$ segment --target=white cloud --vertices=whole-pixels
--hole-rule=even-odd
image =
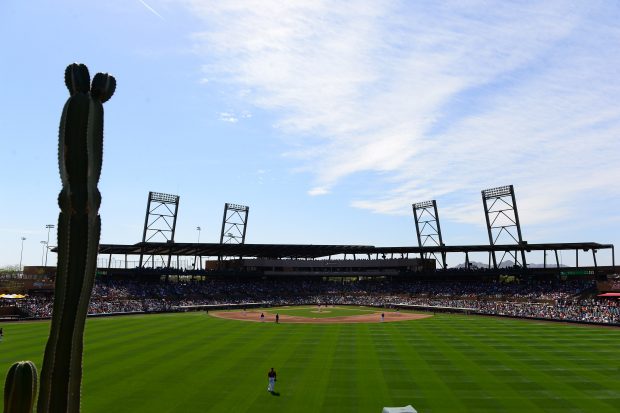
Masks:
[[[534,224],[578,215],[585,196],[602,191],[620,198],[620,187],[616,182],[620,174],[620,110],[616,102],[620,92],[618,76],[620,33],[606,7],[617,9],[608,3],[569,4],[563,1],[538,3],[480,2],[431,3],[356,1],[352,2],[302,1],[229,1],[220,3],[186,0],[186,4],[208,29],[194,36],[197,52],[204,56],[209,80],[234,84],[246,100],[259,108],[272,111],[279,120],[277,126],[290,137],[293,150],[289,155],[298,157],[315,179],[309,195],[325,195],[345,177],[371,171],[387,190],[382,195],[353,200],[351,205],[380,213],[410,213],[410,202],[447,198],[451,204],[441,205],[443,218],[472,223],[483,223],[479,195],[480,189],[514,183],[523,222]]]
[[[230,123],[236,123],[241,119],[248,119],[252,118],[252,114],[250,112],[246,111],[241,112],[241,114],[237,114],[233,112],[229,111],[227,112],[220,112],[219,115],[219,119],[222,121]]]
[[[327,188],[323,187],[317,187],[310,189],[307,193],[312,196],[314,196],[325,195],[329,193],[329,191]]]
[[[220,112],[219,115],[219,119],[225,122],[232,123],[237,123],[239,119],[238,118],[235,114],[228,112]]]

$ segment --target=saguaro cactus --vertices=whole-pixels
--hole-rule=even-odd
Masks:
[[[4,391],[4,413],[31,413],[35,403],[37,388],[37,371],[34,363],[27,361],[13,363],[7,374]]]
[[[100,218],[98,214],[101,196],[97,187],[101,171],[103,146],[103,104],[114,94],[116,83],[114,77],[97,72],[91,84],[88,69],[84,64],[70,64],[65,71],[65,82],[70,94],[62,112],[59,135],[59,165],[62,188],[58,198],[60,210],[58,225],[58,258],[52,321],[41,373],[41,385],[37,408],[39,413],[58,412],[79,412],[82,369],[83,335],[86,316],[94,281],[100,230]]]

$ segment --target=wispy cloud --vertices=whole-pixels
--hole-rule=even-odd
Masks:
[[[329,191],[327,188],[323,187],[315,187],[307,191],[308,194],[312,196],[324,195],[329,193]]]
[[[620,175],[620,108],[617,104],[620,88],[618,76],[620,33],[614,21],[620,11],[609,3],[569,4],[565,1],[537,3],[481,2],[477,1],[438,3],[356,1],[352,2],[305,1],[283,2],[274,0],[211,2],[186,0],[186,4],[210,29],[195,34],[196,50],[209,60],[207,77],[212,81],[226,82],[253,93],[244,95],[245,100],[278,116],[278,125],[297,147],[292,153],[315,179],[308,195],[327,194],[347,176],[370,171],[386,190],[378,196],[358,195],[351,205],[380,213],[410,213],[410,203],[434,198],[450,201],[442,209],[443,218],[482,224],[478,191],[487,187],[515,183],[523,219],[532,224],[575,216],[584,205],[578,201],[601,191],[620,199],[620,186],[614,183]]]

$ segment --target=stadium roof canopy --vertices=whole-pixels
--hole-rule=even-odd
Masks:
[[[601,244],[592,242],[572,243],[556,243],[509,245],[428,246],[422,247],[407,246],[393,247],[381,247],[358,245],[324,245],[302,244],[230,244],[208,243],[159,243],[145,242],[131,245],[115,244],[100,244],[98,254],[141,255],[216,256],[270,258],[318,258],[346,254],[372,255],[395,254],[445,253],[456,253],[518,251],[523,250],[527,252],[534,251],[590,250],[613,249],[613,244]]]

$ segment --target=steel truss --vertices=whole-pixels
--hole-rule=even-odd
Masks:
[[[149,192],[145,218],[142,242],[165,242],[170,244],[174,243],[174,238],[180,197],[177,195],[172,195],[155,192]],[[147,267],[150,260],[150,266],[155,268],[155,255],[151,255],[144,260],[144,251],[141,251],[139,262],[140,267]],[[172,245],[171,250],[166,254],[162,252],[160,258],[162,262],[167,262],[167,267],[170,267],[172,255]],[[163,259],[167,255],[167,260]]]
[[[412,204],[413,213],[414,217],[419,248],[431,245],[438,246],[444,246],[442,239],[441,231],[436,201],[432,200]],[[440,260],[434,251],[429,253],[420,253],[420,258],[426,258],[432,255],[442,268],[447,268],[446,257],[446,252],[440,252],[441,258]]]
[[[498,241],[507,241],[508,246],[513,242],[518,246],[522,246],[527,243],[523,242],[513,185],[485,189],[481,192],[486,221],[489,240],[491,246],[498,245]],[[516,265],[521,265],[523,268],[527,268],[525,253],[525,249],[515,248],[516,249],[504,252],[499,262],[502,263],[506,255],[510,256]],[[490,254],[493,264],[493,269],[498,267],[495,249]],[[519,263],[519,249],[521,254],[521,262]]]
[[[249,210],[249,206],[237,205],[239,204],[226,203],[225,205],[220,238],[220,244],[244,244],[245,240]]]

